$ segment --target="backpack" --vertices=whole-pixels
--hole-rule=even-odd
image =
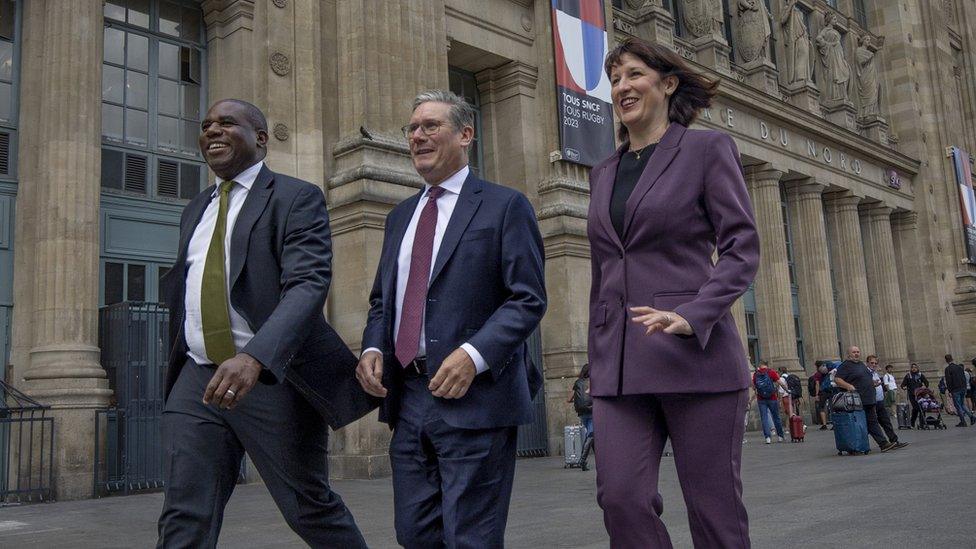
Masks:
[[[754,384],[755,384],[756,391],[758,396],[763,399],[770,399],[776,392],[775,386],[767,370],[761,370],[757,372]]]
[[[802,398],[802,385],[800,379],[797,375],[790,375],[787,379],[787,383],[788,391],[793,398]]]
[[[816,379],[815,375],[811,375],[808,379],[808,393],[811,397],[817,393],[817,389],[818,383]]]
[[[587,391],[589,384],[589,379],[581,378],[574,381],[573,392],[573,406],[578,416],[588,415],[592,415],[593,411],[593,401],[591,396]]]

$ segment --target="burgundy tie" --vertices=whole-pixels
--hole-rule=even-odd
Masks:
[[[429,198],[421,213],[413,241],[408,279],[401,309],[401,319],[395,345],[395,354],[401,365],[405,367],[416,358],[418,352],[431,266],[434,239],[437,220],[437,210],[436,199],[443,194],[444,189],[435,186],[430,188],[428,192]]]

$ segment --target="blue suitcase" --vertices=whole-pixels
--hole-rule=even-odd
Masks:
[[[832,412],[831,417],[837,450],[839,455],[846,453],[853,455],[860,453],[866,453],[870,451],[865,413],[861,410],[850,412]]]

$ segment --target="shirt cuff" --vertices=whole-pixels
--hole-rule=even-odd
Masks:
[[[481,354],[474,346],[469,343],[465,343],[460,346],[465,350],[475,364],[477,374],[480,374],[488,370],[488,366]]]
[[[370,347],[363,350],[360,356],[361,359],[367,352],[374,351],[381,354],[382,357],[382,351],[379,349],[374,347]]]

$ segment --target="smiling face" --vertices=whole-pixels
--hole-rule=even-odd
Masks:
[[[877,370],[879,365],[879,362],[877,358],[872,358],[867,361],[868,366],[873,370]]]
[[[632,133],[637,133],[642,128],[647,128],[659,124],[666,123],[668,116],[668,99],[677,87],[678,82],[675,76],[662,77],[660,73],[651,68],[638,57],[630,53],[623,53],[620,57],[620,63],[612,66],[610,74],[611,94],[615,114],[622,124]]]
[[[414,110],[410,120],[410,125],[418,126],[408,137],[411,156],[415,169],[428,184],[437,186],[468,163],[467,150],[473,139],[474,129],[468,126],[458,129],[451,123],[450,104],[430,101],[421,104]],[[423,128],[432,124],[440,126],[434,135],[427,135]]]
[[[201,124],[201,133],[199,137],[200,150],[211,169],[223,180],[230,180],[265,157],[268,135],[266,129],[256,129],[252,124],[245,106],[232,101],[221,101],[211,107]]]

